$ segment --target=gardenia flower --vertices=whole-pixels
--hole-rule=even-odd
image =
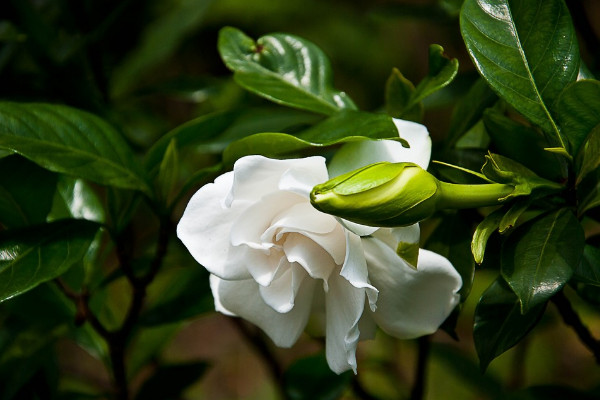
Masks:
[[[377,325],[388,334],[400,338],[413,338],[434,332],[458,303],[461,279],[448,260],[432,252],[418,249],[419,225],[400,228],[373,228],[345,222],[311,207],[309,196],[313,186],[326,181],[329,177],[324,157],[281,160],[274,160],[259,156],[246,156],[236,162],[233,171],[220,176],[214,182],[203,187],[192,197],[177,228],[178,235],[195,259],[211,273],[210,281],[217,311],[229,315],[242,317],[258,326],[280,347],[291,347],[303,332],[311,313],[325,313],[326,356],[330,367],[336,374],[351,369],[356,373],[356,348],[359,340],[374,337]]]

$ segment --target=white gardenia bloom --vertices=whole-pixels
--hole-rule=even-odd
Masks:
[[[372,338],[378,325],[389,334],[401,338],[411,338],[434,332],[458,303],[461,279],[448,260],[432,252],[420,249],[417,270],[396,253],[398,242],[418,244],[418,225],[397,229],[370,229],[370,236],[362,237],[348,229],[333,216],[319,212],[310,205],[309,195],[312,187],[327,180],[329,176],[324,157],[281,160],[274,160],[259,156],[246,156],[236,162],[233,171],[220,176],[211,184],[205,185],[192,197],[177,228],[177,234],[195,259],[211,273],[210,281],[217,311],[241,317],[260,327],[278,346],[288,347],[294,344],[304,329],[312,313],[325,313],[326,356],[330,367],[336,374],[351,369],[356,373],[355,351],[359,339]]]

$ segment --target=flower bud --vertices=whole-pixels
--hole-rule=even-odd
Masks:
[[[398,163],[380,162],[344,174],[314,187],[311,193],[311,201],[314,207],[323,212],[331,214],[360,224],[384,227],[411,225],[430,216],[435,212],[440,183],[437,179],[417,165],[412,163]]]

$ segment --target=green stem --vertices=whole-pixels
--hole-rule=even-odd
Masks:
[[[439,191],[439,196],[436,203],[438,209],[452,209],[475,208],[502,204],[502,199],[514,191],[514,187],[510,185],[500,184],[489,184],[467,185],[461,184],[452,184],[444,182],[440,182]]]

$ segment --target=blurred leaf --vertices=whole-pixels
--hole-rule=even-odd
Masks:
[[[144,328],[140,329],[137,335],[129,346],[129,354],[127,366],[127,376],[133,378],[139,373],[141,369],[148,366],[148,364],[157,358],[163,348],[172,340],[174,336],[181,328],[181,324],[170,324],[149,328]]]
[[[467,131],[456,141],[455,146],[458,149],[475,149],[488,150],[490,143],[490,138],[488,134],[485,126],[481,120],[480,120]]]
[[[571,84],[566,87],[557,100],[554,108],[563,133],[570,142],[572,154],[576,155],[582,145],[592,129],[600,123],[600,82],[596,80],[581,80]]]
[[[562,190],[563,186],[540,177],[530,170],[519,163],[506,157],[496,154],[490,154],[486,158],[486,162],[482,168],[482,172],[486,177],[495,182],[511,185],[516,189],[505,198],[529,195],[533,192],[550,192]]]
[[[411,97],[414,95],[415,89],[414,85],[406,78],[402,74],[398,69],[394,68],[386,83],[385,90],[385,104],[387,114],[395,118],[399,118],[412,121],[419,122],[423,119],[424,108],[422,103],[418,102],[408,108]]]
[[[428,75],[416,86],[415,90],[412,94],[408,107],[409,108],[417,104],[430,95],[450,84],[457,74],[458,70],[458,60],[446,58],[443,47],[433,43],[429,48],[429,68]]]
[[[146,76],[148,72],[167,60],[177,49],[180,43],[195,29],[199,26],[213,0],[171,0],[162,2],[163,9],[155,20],[146,26],[141,38],[141,43],[133,52],[129,54],[122,64],[118,66],[114,73],[111,88],[111,96],[116,97],[122,96],[135,87],[142,77]]]
[[[44,222],[52,204],[52,198],[56,185],[56,175],[19,156],[11,156],[0,159],[0,182],[0,224],[7,228],[15,228]]]
[[[338,375],[332,372],[328,365],[324,354],[320,353],[316,355],[298,360],[291,365],[286,371],[284,377],[285,387],[285,391],[290,400],[334,400],[338,399],[349,385],[353,377],[350,371]]]
[[[140,190],[149,193],[149,188],[133,155],[127,144],[113,127],[100,118],[92,114],[66,106],[38,103],[17,103],[1,102],[0,107],[0,148],[13,150],[49,170],[87,179],[101,184]]]
[[[479,72],[499,95],[527,118],[555,137],[562,148],[567,152],[567,144],[550,112],[550,106],[566,85],[576,80],[579,71],[580,59],[576,35],[567,7],[562,0],[533,0],[529,1],[489,0],[465,0],[460,17],[461,32],[467,48]]]
[[[160,165],[156,182],[158,197],[166,208],[170,207],[170,206],[177,195],[177,189],[179,181],[179,157],[175,138],[172,138],[165,152],[164,157]]]
[[[600,154],[600,123],[592,129],[581,147],[576,159],[576,162],[579,167],[579,171],[577,177],[577,183],[580,183],[586,175],[595,170],[600,166],[600,157],[597,156]]]
[[[482,295],[475,310],[473,334],[475,346],[480,360],[480,368],[485,371],[491,361],[518,343],[538,322],[545,311],[546,303],[541,303],[522,315],[519,299],[502,278],[498,277],[486,290]]]
[[[68,218],[83,219],[100,223],[106,222],[106,217],[103,205],[100,199],[88,182],[82,179],[78,179],[66,176],[59,176],[57,188],[53,203],[53,207],[48,219],[50,221]]]
[[[284,156],[291,154],[304,153],[345,143],[370,139],[396,139],[402,141],[398,136],[398,131],[390,116],[353,111],[344,111],[333,116],[323,122],[312,127],[295,136],[282,133],[262,133],[251,135],[230,144],[223,153],[223,165],[230,168],[237,159],[247,155],[258,154],[270,157]]]
[[[573,279],[579,282],[600,287],[600,248],[586,244],[583,252],[583,256],[580,263],[575,270],[573,275]]]
[[[564,158],[544,150],[548,145],[547,141],[537,132],[534,129],[521,124],[507,117],[498,111],[491,109],[484,112],[483,121],[490,136],[497,152],[520,163],[537,174],[548,179],[555,180],[565,179],[567,174]]]
[[[524,315],[537,306],[546,302],[568,282],[581,259],[584,247],[584,235],[582,227],[576,217],[567,209],[560,209],[528,222],[522,225],[511,234],[504,243],[501,254],[501,271],[504,278],[518,297],[521,304],[521,311]]]
[[[274,34],[261,37],[256,42],[239,30],[231,27],[227,27],[220,30],[218,45],[219,51],[226,66],[233,71],[236,82],[246,89],[279,104],[330,115],[343,109],[356,109],[354,102],[344,93],[333,88],[331,66],[326,56],[315,44],[296,36],[285,34]]]
[[[180,399],[183,391],[201,377],[209,366],[203,362],[192,362],[194,363],[180,364],[161,365],[149,379],[144,382],[135,398],[141,400],[176,400]]]
[[[586,175],[586,177],[577,187],[577,207],[578,205],[577,214],[580,216],[591,210],[600,206],[600,169],[596,169]]]
[[[595,400],[599,397],[597,393],[586,393],[574,388],[563,386],[548,385],[546,386],[536,386],[527,388],[511,394],[507,398],[507,400],[563,400],[567,399],[588,400]]]
[[[470,246],[472,230],[470,224],[465,221],[465,214],[461,212],[445,214],[436,229],[426,242],[426,248],[439,254],[449,259],[454,267],[462,277],[463,284],[459,292],[462,302],[466,299],[470,293],[474,277],[475,265]]]
[[[506,211],[504,207],[499,209],[498,209],[486,216],[480,224],[477,227],[473,235],[471,243],[471,249],[474,259],[477,264],[481,264],[483,262],[487,241],[494,232],[498,230],[501,221]]]
[[[97,223],[81,220],[64,220],[41,225],[0,232],[0,302],[29,290],[41,283],[52,279],[62,274],[75,263],[83,258],[98,228]]]
[[[467,94],[460,99],[453,111],[446,141],[447,147],[453,147],[460,137],[475,125],[479,121],[483,114],[484,110],[492,106],[498,100],[496,95],[489,87],[485,80],[480,78],[472,85]]]

